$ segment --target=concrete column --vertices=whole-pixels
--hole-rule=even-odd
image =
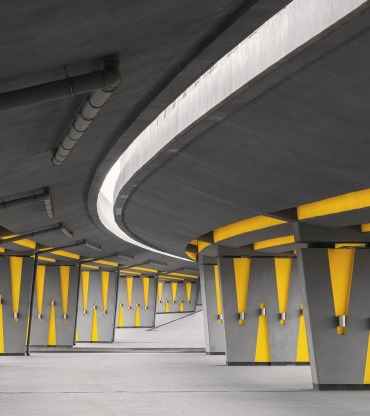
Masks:
[[[298,250],[298,258],[301,277],[304,281],[306,294],[305,309],[307,324],[307,334],[310,352],[312,377],[314,388],[319,390],[358,389],[370,388],[370,357],[368,344],[370,324],[370,250],[308,248]],[[346,315],[346,328],[339,327],[339,315]]]
[[[299,335],[301,319],[301,305],[303,301],[302,288],[298,278],[296,259],[289,258],[257,258],[249,259],[220,257],[218,260],[221,284],[226,343],[226,357],[227,365],[294,365],[308,364],[308,357],[299,353],[302,349],[299,345]],[[307,347],[307,342],[304,334],[303,339]]]
[[[215,275],[215,270],[214,259],[213,259],[200,255],[199,258],[201,294],[202,298],[202,303],[205,337],[206,353],[210,355],[221,355],[225,354],[225,330],[223,320],[219,319],[216,294],[216,283],[215,279],[219,277]]]

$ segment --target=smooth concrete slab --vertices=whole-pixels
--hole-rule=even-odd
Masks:
[[[28,357],[3,357],[0,363],[1,378],[0,385],[1,414],[14,416],[33,415],[43,415],[64,416],[72,413],[80,416],[115,415],[153,416],[169,414],[176,416],[198,415],[223,416],[233,414],[249,414],[257,416],[335,415],[339,416],[358,415],[369,415],[370,392],[319,392],[312,390],[310,372],[308,367],[227,367],[223,365],[224,357],[199,354],[61,354],[35,354]]]

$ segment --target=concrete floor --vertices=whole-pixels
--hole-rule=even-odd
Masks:
[[[117,353],[34,353],[29,357],[0,357],[0,415],[13,416],[28,415],[125,416],[188,416],[221,416],[246,415],[259,416],[354,415],[370,415],[370,391],[358,392],[317,392],[312,390],[310,367],[225,367],[225,356],[207,356],[203,353],[132,353],[117,349]],[[198,313],[159,328],[155,331],[138,331],[132,343],[138,345],[141,338],[145,345],[150,345],[150,333],[157,341],[162,333],[164,346],[172,345],[177,333],[177,342],[186,341],[189,346],[200,345],[202,341],[201,314]],[[122,329],[123,344],[127,340],[128,332]],[[189,331],[192,323],[194,332]]]

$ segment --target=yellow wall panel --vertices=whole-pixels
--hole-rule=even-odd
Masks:
[[[328,254],[332,287],[334,304],[335,314],[336,316],[343,315],[348,315],[348,311],[351,287],[353,267],[355,255],[355,249],[328,249]],[[345,328],[337,327],[338,335],[345,335]]]
[[[246,308],[248,292],[249,281],[250,273],[251,260],[246,258],[234,258],[234,270],[236,289],[237,305],[238,309],[238,313],[246,312]],[[244,318],[238,321],[240,325],[244,324]]]

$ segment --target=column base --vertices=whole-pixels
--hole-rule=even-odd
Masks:
[[[313,386],[314,390],[326,391],[331,390],[350,390],[354,391],[365,390],[370,390],[370,385],[356,384],[319,384],[313,383]]]
[[[226,362],[227,367],[228,366],[308,366],[311,364],[308,362]]]
[[[225,355],[225,352],[206,352],[206,355]]]

